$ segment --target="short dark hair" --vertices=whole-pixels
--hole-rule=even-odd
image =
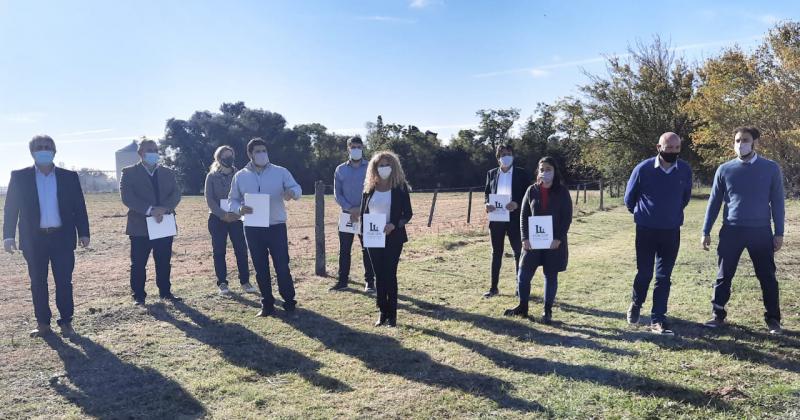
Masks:
[[[259,137],[257,137],[250,140],[247,145],[247,150],[248,154],[252,154],[253,150],[256,146],[263,145],[261,146],[267,147],[267,145],[266,141]]]
[[[53,139],[48,135],[40,134],[42,135],[36,135],[30,140],[29,145],[29,149],[32,153],[33,151],[34,144],[40,141],[44,141],[49,142],[52,146],[55,151],[56,148],[55,143]]]
[[[141,151],[145,144],[151,144],[157,147],[158,147],[158,145],[156,141],[151,139],[144,138],[139,142],[138,146],[137,151]]]
[[[363,142],[361,138],[358,136],[354,136],[349,138],[348,137],[347,144],[348,147],[353,144],[359,144],[363,146]]]
[[[734,137],[736,134],[743,133],[747,133],[751,135],[754,141],[760,138],[760,132],[757,128],[746,126],[742,126],[737,128],[734,131]]]
[[[514,151],[513,146],[509,143],[501,143],[496,146],[496,157],[498,158],[500,157],[500,153],[502,150],[506,150],[512,153],[513,155]]]

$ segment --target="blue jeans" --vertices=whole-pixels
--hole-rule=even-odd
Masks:
[[[525,250],[521,257],[518,273],[518,287],[520,302],[521,306],[527,307],[531,291],[531,281],[538,267],[542,266],[544,274],[544,304],[546,310],[550,310],[555,300],[558,286],[558,271],[542,265],[542,259],[543,253],[552,251],[546,250]]]
[[[665,322],[671,283],[671,275],[676,261],[680,246],[680,229],[654,229],[637,225],[636,232],[636,246],[637,274],[634,280],[633,289],[631,300],[636,307],[641,308],[646,298],[650,283],[653,277],[655,263],[655,284],[653,290],[651,317],[651,322]]]
[[[241,284],[249,283],[249,262],[247,252],[247,244],[244,235],[243,225],[242,221],[237,221],[229,223],[224,222],[220,218],[213,214],[209,214],[208,224],[208,228],[212,241],[213,257],[215,273],[217,278],[217,285],[228,284],[227,277],[227,271],[226,254],[228,237],[230,237],[237,263],[239,280]]]
[[[289,261],[287,229],[285,224],[278,224],[268,227],[245,227],[245,234],[256,274],[256,278],[262,297],[261,301],[262,307],[267,308],[273,306],[275,300],[272,293],[271,276],[270,272],[269,259],[270,253],[276,272],[279,292],[284,301],[284,308],[292,308],[296,305],[294,285],[289,266]]]

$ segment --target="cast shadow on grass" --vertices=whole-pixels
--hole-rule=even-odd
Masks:
[[[75,337],[71,340],[77,347],[65,342],[58,336],[52,334],[44,340],[62,359],[68,383],[62,383],[60,377],[51,377],[50,387],[82,410],[85,415],[97,418],[201,418],[206,416],[206,408],[178,383],[164,376],[156,370],[140,367],[122,360],[106,348],[85,337]]]
[[[364,332],[356,330],[315,312],[299,308],[297,318],[286,318],[285,322],[308,337],[319,341],[329,349],[361,361],[370,369],[383,374],[394,375],[408,380],[443,389],[458,391],[492,400],[500,407],[523,412],[549,412],[546,408],[534,401],[530,401],[511,396],[508,391],[514,387],[509,383],[494,377],[478,373],[465,372],[435,361],[426,353],[404,347],[397,339],[385,335]]]
[[[539,330],[532,328],[533,323],[529,321],[520,321],[500,316],[494,317],[462,311],[446,306],[403,295],[399,295],[399,300],[408,303],[400,303],[399,307],[410,313],[416,314],[439,320],[454,320],[460,322],[467,323],[490,332],[504,335],[521,340],[530,341],[543,345],[582,348],[620,356],[632,356],[638,354],[628,350],[606,346],[599,342],[581,337],[562,335]]]
[[[601,386],[613,387],[623,391],[637,394],[643,397],[655,397],[667,399],[681,403],[687,403],[699,408],[710,407],[719,410],[727,410],[731,407],[723,401],[711,398],[699,391],[666,382],[592,365],[584,365],[570,364],[539,358],[527,358],[503,351],[479,342],[461,337],[457,337],[437,330],[410,327],[429,336],[459,345],[469,350],[477,353],[490,360],[499,367],[529,374],[544,376],[554,374],[560,377],[574,381],[579,381]]]
[[[322,364],[296,351],[275,345],[258,334],[239,324],[212,320],[206,315],[182,302],[174,302],[174,308],[189,318],[192,322],[176,319],[162,303],[150,307],[151,314],[157,319],[171,324],[191,338],[217,350],[224,359],[231,364],[251,370],[263,376],[272,376],[284,373],[296,373],[312,384],[329,392],[348,392],[352,390],[349,386],[336,379],[319,373]]]

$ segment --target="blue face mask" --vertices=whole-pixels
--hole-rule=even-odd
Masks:
[[[41,150],[33,152],[34,161],[38,165],[49,165],[53,163],[55,152],[48,150]]]
[[[151,166],[156,165],[159,161],[160,157],[158,153],[155,153],[149,152],[144,154],[143,161],[147,164]]]

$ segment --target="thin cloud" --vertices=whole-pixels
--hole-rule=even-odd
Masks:
[[[381,22],[393,23],[412,24],[416,23],[416,20],[391,16],[377,15],[372,16],[362,16],[356,17],[356,20],[364,21]]]
[[[110,132],[115,130],[111,128],[106,128],[104,129],[98,129],[82,131],[66,133],[58,134],[59,137],[63,137],[80,136],[85,135],[105,133]]]
[[[411,0],[409,4],[410,8],[421,9],[426,8],[435,5],[443,4],[445,0]]]
[[[622,59],[630,57],[630,53],[624,54],[617,54],[609,56],[600,56],[589,58],[537,66],[533,67],[521,68],[474,74],[472,78],[486,78],[516,74],[527,74],[535,78],[541,78],[549,75],[548,70],[582,66],[605,62],[610,57],[614,57]],[[728,40],[724,40],[682,45],[671,49],[674,51],[683,51],[736,44],[741,43],[749,43],[763,38],[759,35],[745,38]]]
[[[24,112],[22,113],[12,113],[0,114],[0,121],[8,122],[13,123],[26,124],[35,123],[42,119],[46,114],[39,112]]]

